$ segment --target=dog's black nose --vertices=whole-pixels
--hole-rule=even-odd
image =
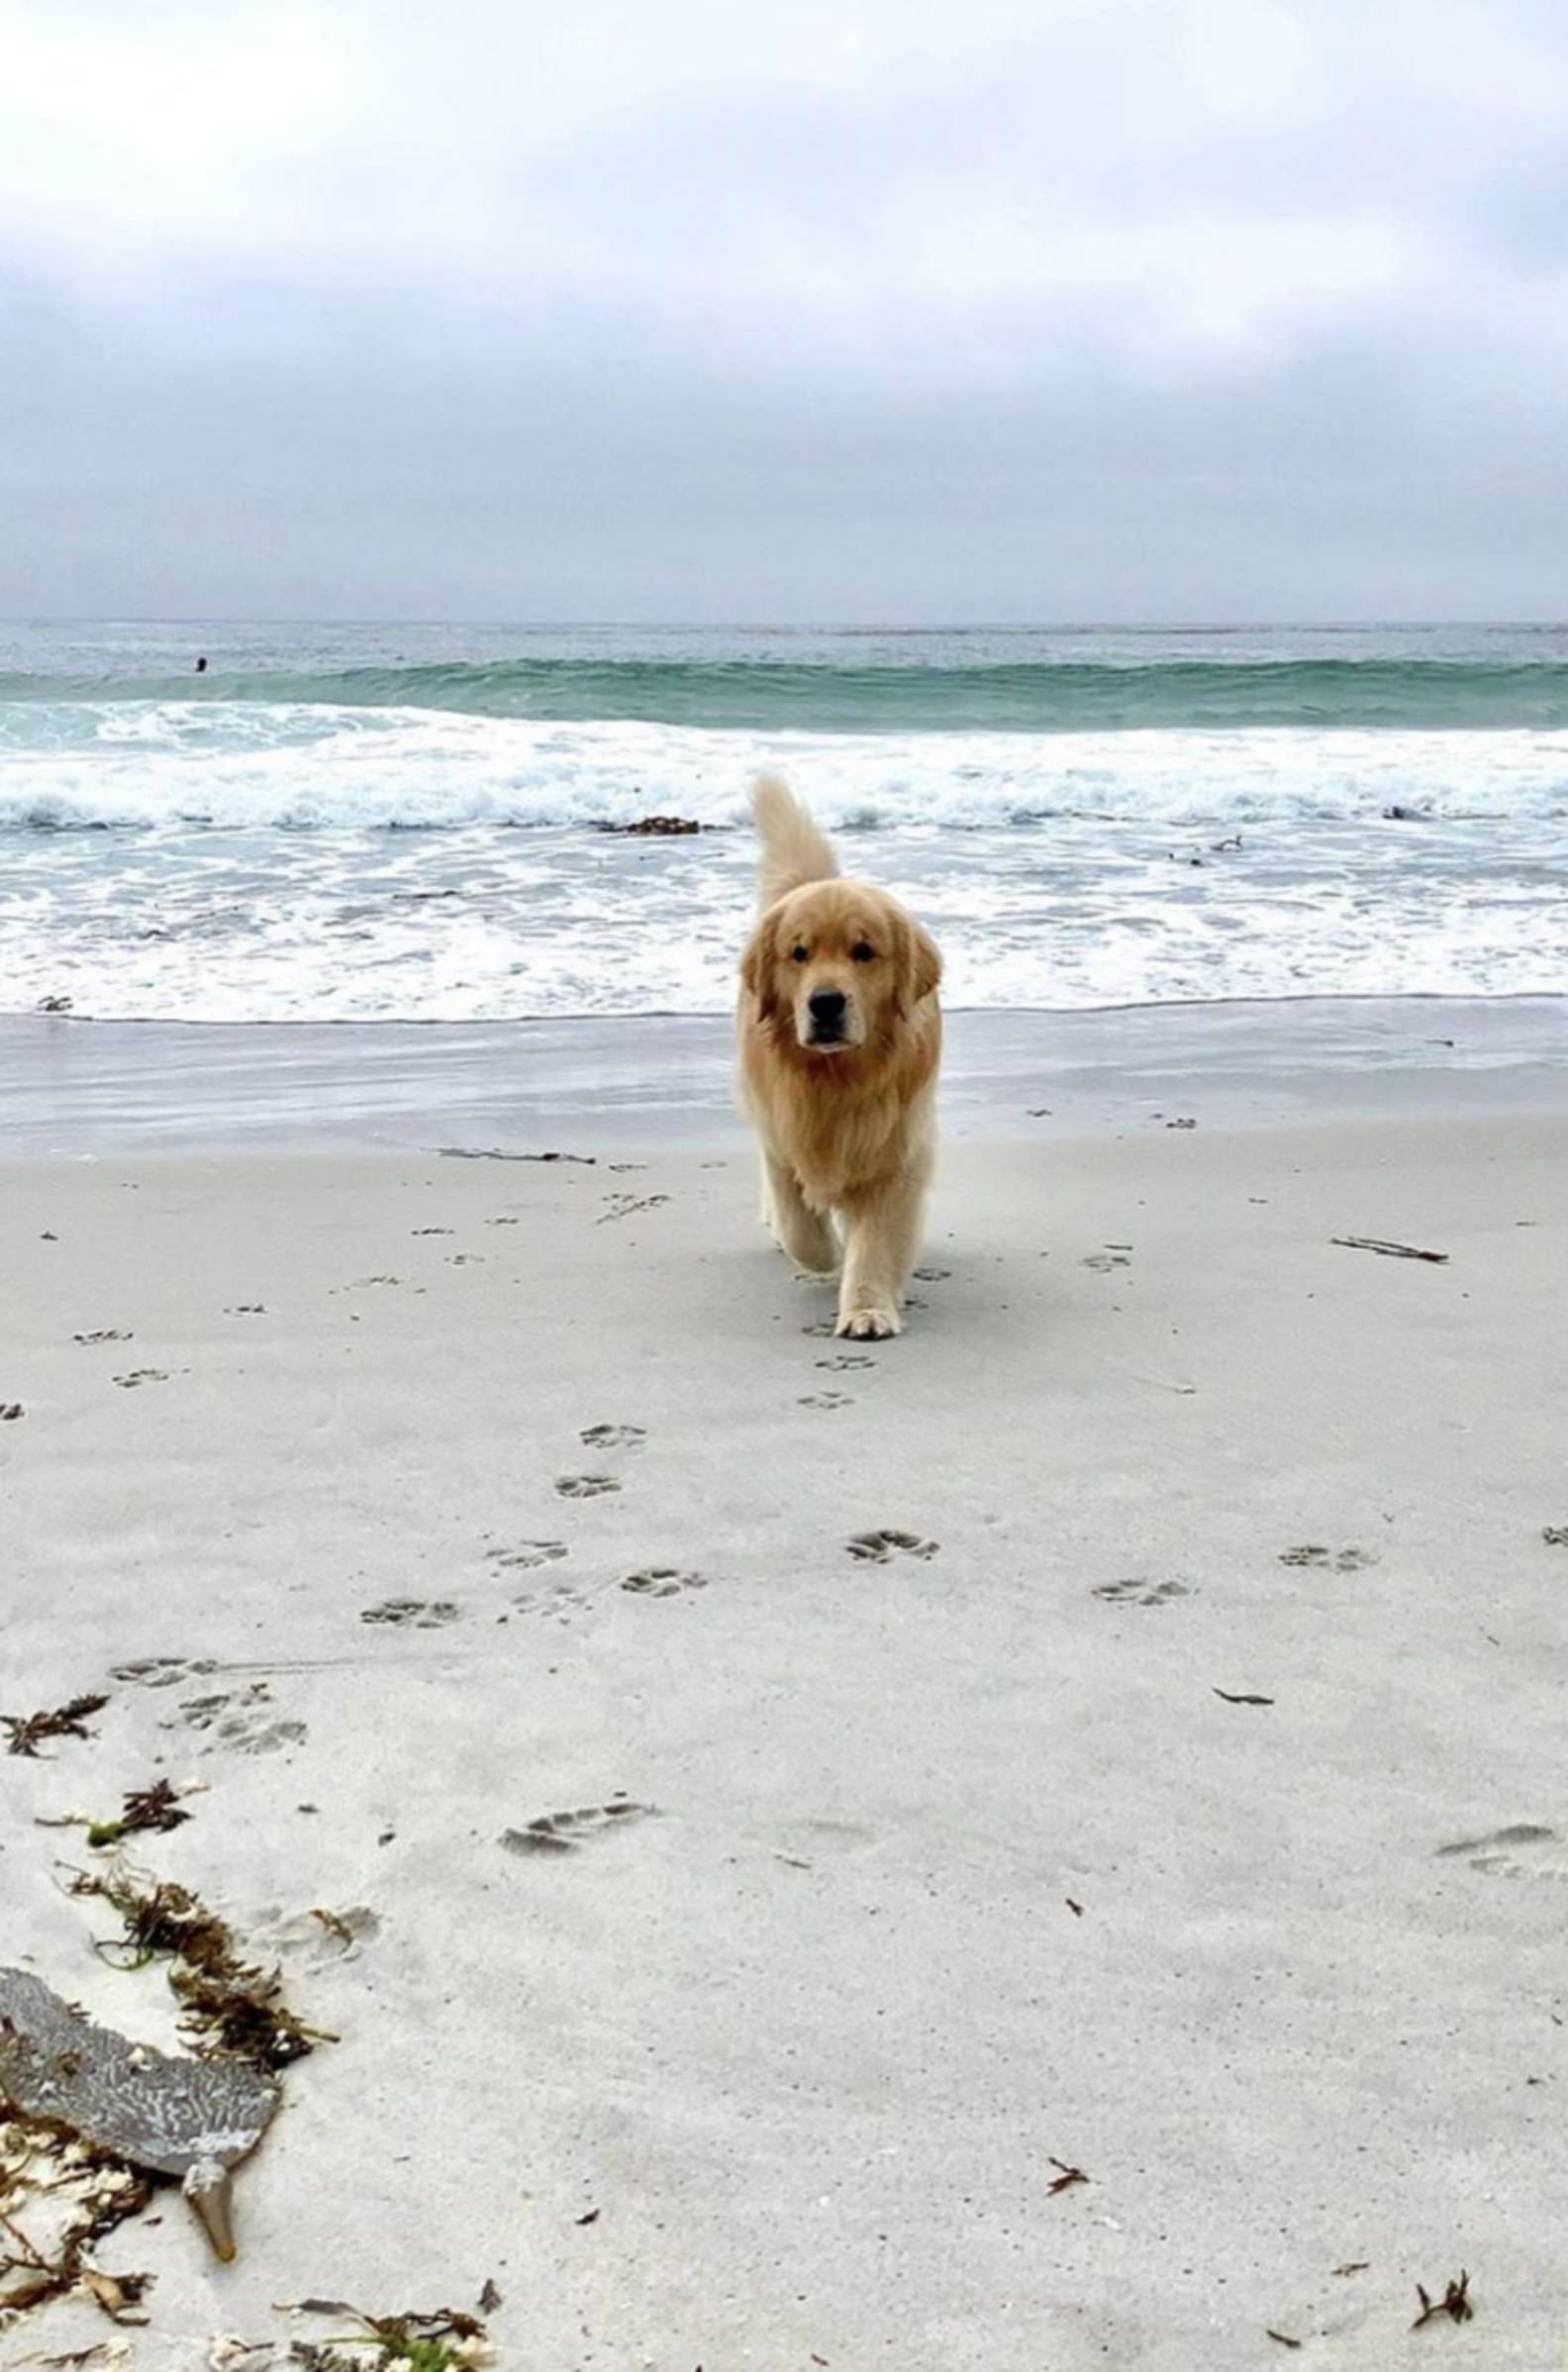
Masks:
[[[825,1029],[835,1029],[842,1023],[847,1002],[844,992],[820,990],[813,993],[808,1000],[809,1010],[815,1025]]]

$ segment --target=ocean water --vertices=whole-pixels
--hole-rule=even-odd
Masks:
[[[839,836],[844,863],[902,891],[941,939],[954,1007],[1061,1009],[1311,995],[1559,993],[1568,983],[1568,629],[859,632],[103,625],[0,626],[0,1013],[63,997],[80,1016],[210,1020],[454,1019],[725,1011],[752,895],[744,784],[759,764],[781,765]],[[698,820],[697,836],[645,840],[613,830],[657,812]]]

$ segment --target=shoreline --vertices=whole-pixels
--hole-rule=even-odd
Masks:
[[[717,1015],[509,1022],[177,1023],[30,1015],[0,1019],[0,1160],[78,1159],[237,1150],[403,1154],[455,1144],[521,1151],[738,1145],[745,1134],[732,1107],[732,1025]],[[1568,997],[1297,999],[947,1015],[940,1129],[947,1140],[1072,1141],[1187,1122],[1237,1131],[1385,1118],[1492,1118],[1568,1111]]]

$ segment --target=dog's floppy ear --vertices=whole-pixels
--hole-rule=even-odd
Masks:
[[[921,925],[906,917],[900,917],[896,935],[897,1002],[900,1013],[906,1014],[937,988],[941,975],[941,958],[933,940]]]
[[[914,999],[917,1003],[935,992],[940,981],[942,968],[940,953],[931,938],[921,925],[912,924],[914,982]]]
[[[765,918],[754,930],[741,955],[739,969],[742,990],[755,1001],[757,1020],[770,1024],[776,1017],[778,1009],[773,951],[773,933],[769,923]]]

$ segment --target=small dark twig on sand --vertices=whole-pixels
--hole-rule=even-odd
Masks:
[[[1472,2320],[1475,2313],[1468,2300],[1468,2273],[1462,2270],[1457,2282],[1450,2280],[1441,2299],[1433,2300],[1419,2282],[1417,2286],[1421,2310],[1411,2328],[1419,2328],[1444,2313],[1456,2323]]]
[[[1348,1248],[1357,1248],[1385,1255],[1419,1260],[1435,1264],[1446,1264],[1449,1258],[1447,1253],[1414,1246],[1399,1241],[1356,1236],[1332,1237],[1331,1243]]]
[[[1245,1706],[1262,1707],[1272,1706],[1276,1700],[1263,1695],[1250,1693],[1233,1693],[1215,1687],[1213,1693],[1226,1703]]]
[[[443,1146],[436,1149],[441,1157],[546,1163],[569,1163],[587,1166],[596,1166],[596,1157],[549,1150],[539,1152],[520,1152],[498,1148]]]
[[[1081,2168],[1069,2165],[1052,2155],[1048,2162],[1060,2170],[1057,2177],[1047,2185],[1048,2196],[1055,2196],[1074,2186],[1087,2183],[1091,2180]]]
[[[1266,2326],[1265,2335],[1279,2344],[1289,2349],[1299,2350],[1304,2343],[1299,2339],[1288,2335],[1270,2326]]]

